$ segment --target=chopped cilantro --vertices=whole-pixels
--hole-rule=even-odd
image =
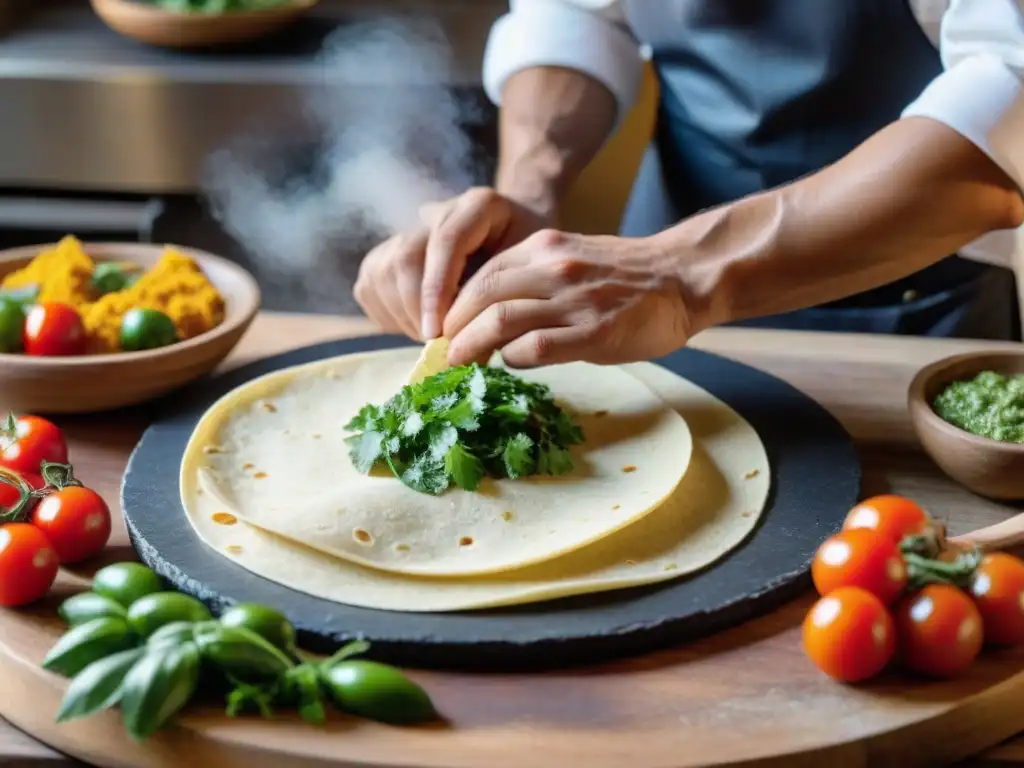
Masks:
[[[547,386],[523,380],[503,368],[481,367],[475,364],[448,369],[404,388],[383,405],[366,404],[345,428],[354,433],[347,440],[351,460],[358,471],[368,473],[376,466],[387,466],[394,475],[414,490],[437,495],[453,485],[473,492],[485,476],[514,479],[535,474],[563,475],[572,471],[573,463],[569,448],[584,441],[583,433],[572,417],[555,403]]]

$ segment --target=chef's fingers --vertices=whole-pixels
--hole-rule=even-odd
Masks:
[[[428,203],[421,206],[419,210],[419,217],[421,222],[426,228],[431,229],[453,208],[458,198],[454,200],[448,200],[440,202]]]
[[[480,188],[466,192],[446,214],[438,218],[431,230],[427,246],[421,295],[422,323],[421,328],[424,338],[431,339],[441,334],[443,320],[458,290],[459,281],[470,256],[508,229],[510,210],[507,202],[490,189]]]
[[[552,286],[544,277],[542,270],[530,267],[502,269],[503,263],[493,267],[488,265],[462,288],[444,319],[444,335],[452,340],[477,318],[504,302],[520,299],[546,299],[550,297]]]
[[[365,257],[353,290],[355,299],[366,314],[382,331],[389,333],[401,332],[406,333],[407,320],[401,312],[397,315],[389,307],[401,307],[394,282],[385,276],[390,272],[391,260],[394,254],[394,240],[389,240],[370,251]]]
[[[477,315],[451,339],[448,356],[451,365],[462,365],[474,362],[486,364],[495,351],[525,334],[537,329],[556,327],[566,324],[563,311],[554,302],[538,299],[519,299],[494,303]]]
[[[600,338],[593,327],[581,324],[571,326],[539,328],[523,335],[508,344],[500,350],[504,362],[511,368],[527,368],[580,361],[604,364],[612,363],[615,358],[614,350],[605,348],[600,342]]]
[[[403,332],[411,338],[417,340],[422,340],[421,327],[420,294],[423,275],[425,252],[428,236],[426,230],[412,235],[404,235],[393,238],[393,249],[387,260],[388,269],[383,276],[379,294],[393,297],[388,308],[400,323]]]
[[[401,322],[387,309],[388,302],[386,297],[379,296],[376,291],[372,290],[363,294],[359,302],[367,317],[377,325],[380,331],[387,333],[406,333]]]

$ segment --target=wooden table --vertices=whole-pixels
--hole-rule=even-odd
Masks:
[[[922,366],[941,357],[979,348],[1012,347],[1016,345],[958,341],[728,329],[714,329],[695,339],[693,345],[751,364],[787,380],[829,408],[864,447],[865,489],[869,494],[887,488],[921,499],[937,516],[945,518],[954,534],[1006,518],[1006,509],[975,497],[939,474],[931,463],[915,451],[913,434],[905,412],[905,392],[911,376]],[[113,503],[128,454],[145,423],[142,411],[113,418],[86,417],[63,420],[78,473]],[[265,313],[260,317],[225,366],[234,366],[295,347],[373,331],[362,319]],[[77,764],[0,720],[0,766],[68,766]],[[988,766],[1024,765],[1024,737],[968,760],[969,765]],[[798,620],[801,606],[796,606],[778,621]]]

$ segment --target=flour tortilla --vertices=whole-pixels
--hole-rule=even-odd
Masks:
[[[214,405],[198,426],[185,459],[209,490],[246,522],[315,549],[363,565],[399,573],[447,577],[496,573],[555,558],[633,523],[661,503],[678,485],[691,461],[692,439],[686,421],[637,379],[620,369],[577,363],[521,373],[524,377],[547,384],[559,402],[576,415],[587,440],[573,449],[575,468],[570,475],[484,480],[476,492],[452,488],[437,497],[410,489],[384,468],[368,476],[357,472],[348,455],[343,427],[367,402],[383,402],[404,384],[418,353],[415,348],[341,357],[271,374],[245,385]],[[210,442],[222,447],[224,453],[201,453]]]
[[[200,492],[195,472],[183,472],[182,498],[189,521],[205,544],[254,574],[306,594],[353,606],[404,612],[451,612],[530,603],[578,594],[608,591],[680,578],[704,568],[729,554],[751,534],[763,513],[770,486],[769,459],[754,429],[732,409],[700,388],[659,367],[644,363],[623,369],[644,382],[686,419],[694,438],[693,457],[686,477],[664,504],[629,527],[554,560],[494,576],[459,579],[413,578],[364,567],[326,555],[243,523],[227,526],[213,522],[213,515],[226,510],[207,493]]]

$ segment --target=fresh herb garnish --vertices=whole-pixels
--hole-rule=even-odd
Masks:
[[[351,460],[358,471],[367,474],[376,466],[385,465],[406,485],[423,493],[440,494],[452,485],[467,490],[476,490],[484,476],[513,479],[537,474],[563,475],[573,471],[573,461],[568,449],[584,440],[583,432],[569,414],[556,405],[547,386],[521,379],[505,369],[473,365],[450,368],[405,388],[383,405],[368,404],[344,427],[355,433],[347,439]]]

